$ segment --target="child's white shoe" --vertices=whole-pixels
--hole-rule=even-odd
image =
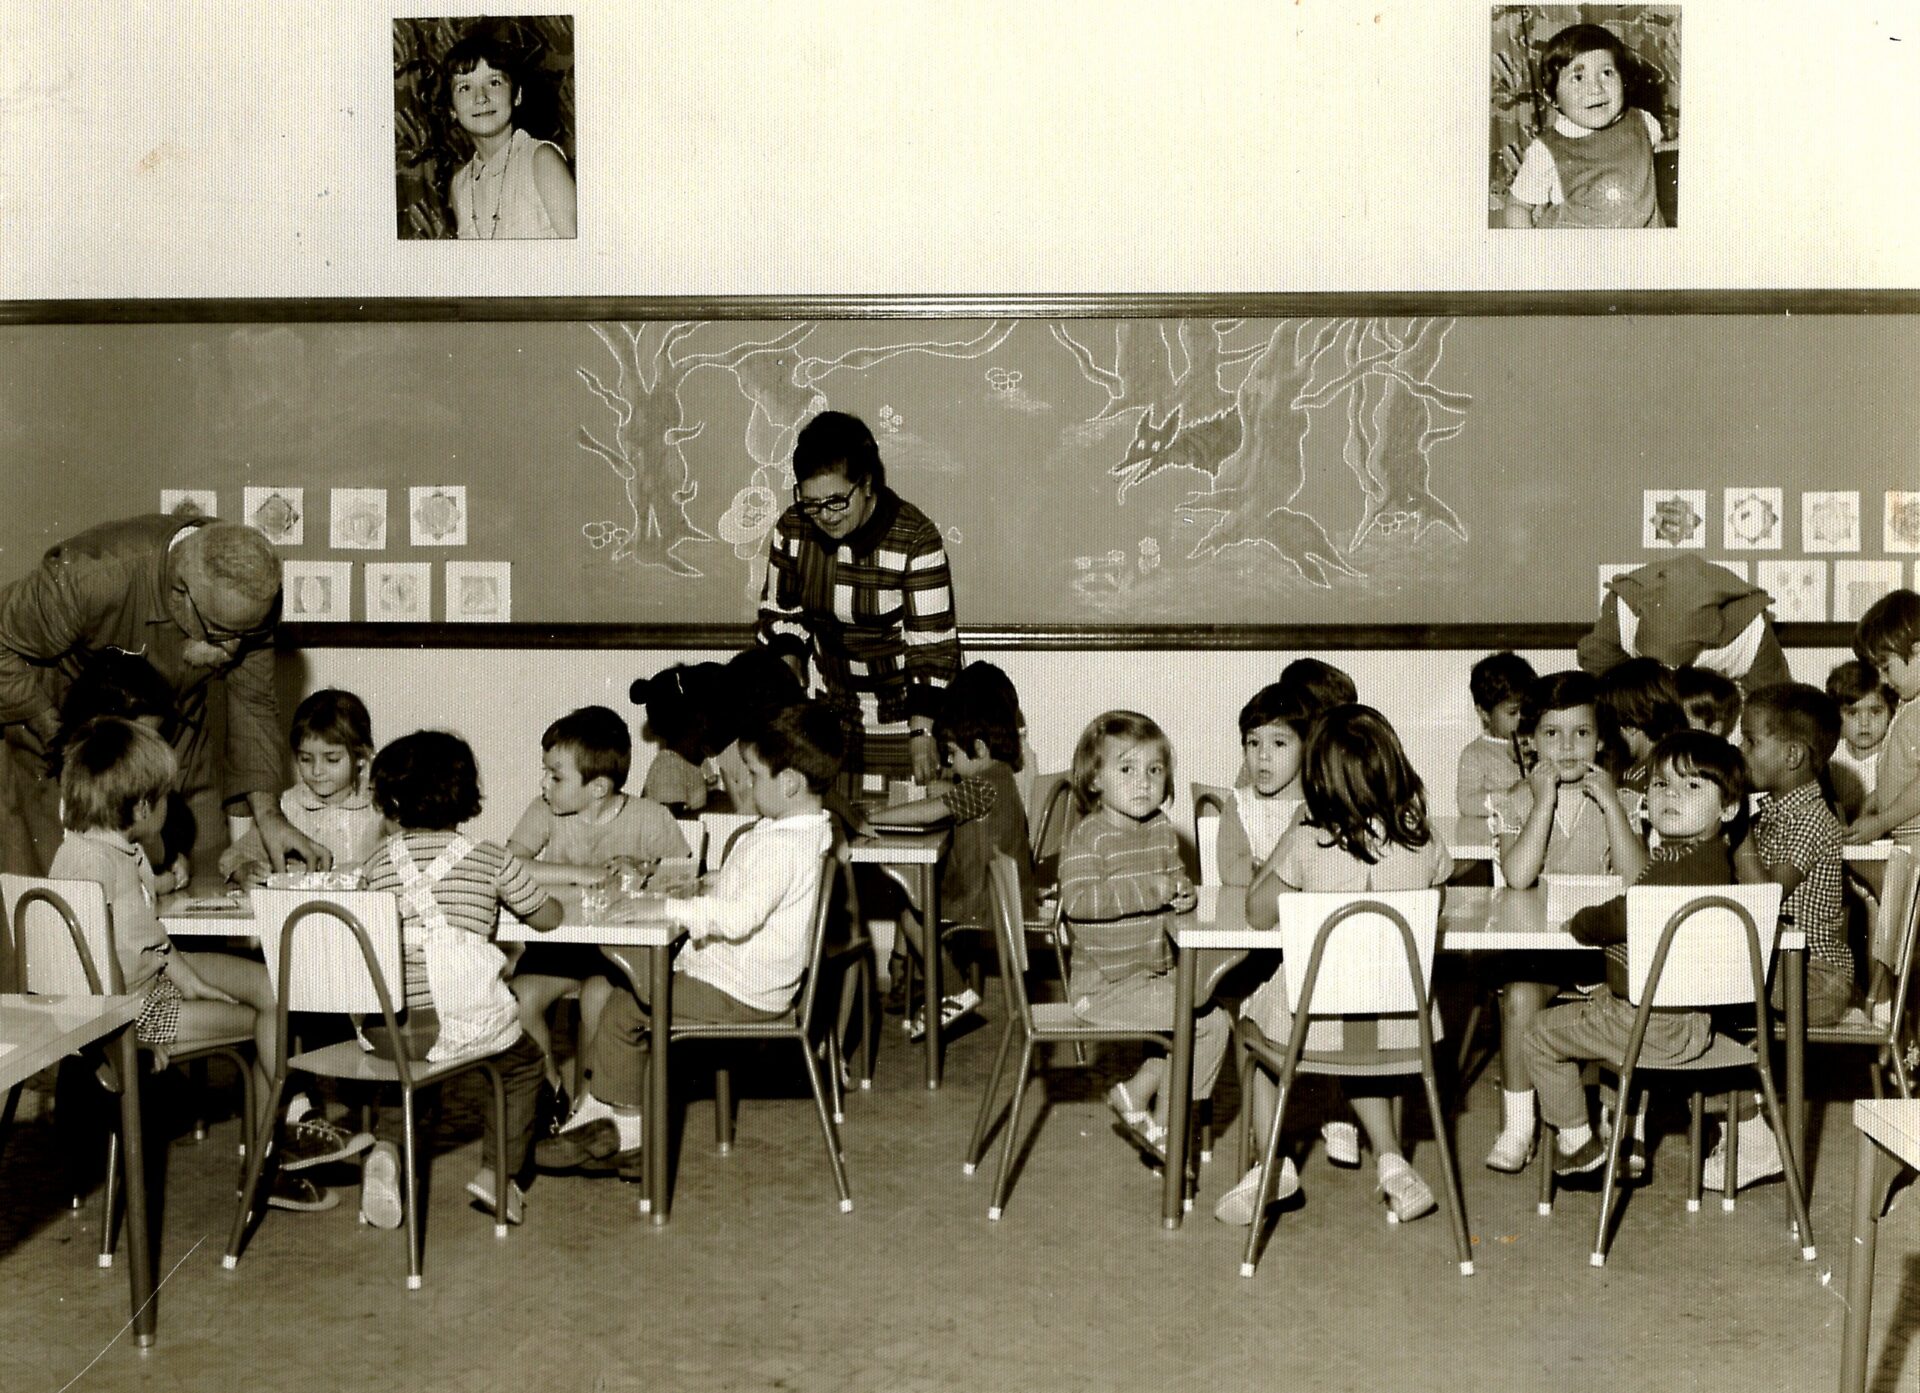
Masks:
[[[1763,1118],[1757,1116],[1739,1123],[1740,1131],[1735,1191],[1767,1179],[1783,1174],[1784,1166],[1773,1132]],[[1724,1137],[1703,1163],[1702,1188],[1709,1191],[1724,1191],[1725,1151]]]
[[[1214,1215],[1219,1222],[1239,1227],[1252,1225],[1262,1179],[1262,1167],[1256,1164],[1215,1204]],[[1275,1201],[1285,1200],[1299,1191],[1297,1170],[1291,1157],[1283,1157],[1273,1196]]]
[[[1496,1138],[1485,1160],[1485,1165],[1490,1169],[1505,1173],[1517,1173],[1525,1169],[1533,1154],[1533,1137],[1530,1133],[1502,1131]]]
[[[1400,1156],[1391,1154],[1380,1158],[1378,1165],[1378,1188],[1386,1195],[1390,1208],[1390,1217],[1396,1222],[1406,1222],[1432,1211],[1436,1206],[1435,1196],[1423,1178]]]
[[[403,1201],[399,1185],[400,1158],[398,1149],[393,1143],[383,1140],[375,1143],[368,1152],[364,1163],[360,1216],[365,1222],[377,1228],[397,1229],[404,1220]]]
[[[1360,1146],[1358,1129],[1355,1124],[1344,1121],[1334,1120],[1323,1123],[1322,1135],[1327,1157],[1331,1163],[1345,1167],[1357,1167],[1360,1163]]]

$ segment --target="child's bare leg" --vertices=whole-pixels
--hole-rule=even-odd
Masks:
[[[586,1060],[590,1057],[589,1046],[597,1031],[601,1016],[614,990],[613,984],[606,977],[594,976],[582,983],[579,1005],[579,1036],[575,1043],[574,1067],[575,1085],[571,1095],[575,1098],[581,1097],[585,1089],[584,1069]]]
[[[1142,1063],[1139,1069],[1125,1084],[1126,1091],[1136,1106],[1148,1108],[1155,1124],[1162,1127],[1166,1125],[1167,1106],[1164,1085],[1167,1074],[1167,1061],[1164,1056],[1150,1055]]]
[[[1401,1154],[1401,1146],[1394,1120],[1391,1099],[1384,1095],[1350,1096],[1350,1103],[1376,1157]]]
[[[268,1088],[277,1066],[276,1005],[264,963],[226,953],[197,952],[180,954],[207,984],[234,998],[238,1006],[220,1002],[182,1002],[178,1041],[186,1044],[251,1030],[255,1047],[256,1098],[260,1116],[257,1120],[265,1125]]]
[[[1540,1013],[1557,993],[1557,985],[1537,982],[1512,982],[1501,992],[1501,1051],[1503,1086],[1509,1092],[1530,1092],[1533,1086],[1525,1056],[1524,1043],[1527,1031]]]
[[[547,1021],[547,1012],[554,1003],[581,985],[576,979],[536,974],[514,976],[509,983],[518,1003],[520,1023],[524,1032],[541,1049],[547,1080],[555,1088],[560,1087],[560,1076],[554,1059],[551,1035]]]

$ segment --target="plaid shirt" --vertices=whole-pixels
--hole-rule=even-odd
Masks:
[[[1782,903],[1780,918],[1805,933],[1810,959],[1850,972],[1853,958],[1845,937],[1842,898],[1842,829],[1816,782],[1810,781],[1780,796],[1762,794],[1752,833],[1760,860],[1769,867],[1790,864],[1804,876],[1800,884]]]
[[[868,520],[837,545],[823,536],[798,506],[790,507],[776,523],[758,615],[758,640],[774,649],[810,654],[831,700],[860,709],[864,725],[898,723],[910,716],[935,717],[943,690],[959,671],[960,651],[948,564],[939,529],[917,508],[881,486]]]

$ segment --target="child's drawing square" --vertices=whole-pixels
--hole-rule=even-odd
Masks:
[[[1782,490],[1778,488],[1729,488],[1723,492],[1723,545],[1730,550],[1777,550],[1783,546]]]
[[[1834,595],[1832,613],[1832,622],[1856,622],[1873,603],[1886,594],[1900,587],[1903,565],[1896,561],[1840,561],[1834,563]]]
[[[1827,562],[1811,560],[1763,560],[1756,563],[1756,583],[1768,592],[1774,601],[1772,612],[1774,620],[1784,622],[1824,622],[1827,617]]]
[[[411,544],[415,546],[462,546],[467,542],[466,489],[464,485],[414,486],[409,489],[409,523]]]
[[[1751,580],[1751,562],[1739,559],[1721,558],[1713,563],[1745,580]]]
[[[1609,582],[1616,577],[1637,569],[1641,563],[1628,562],[1624,563],[1602,563],[1597,567],[1598,579],[1598,602],[1603,606],[1610,592],[1608,588]]]
[[[365,615],[369,622],[425,622],[431,619],[431,566],[427,563],[371,562],[365,565]]]
[[[286,561],[282,568],[283,620],[299,622],[346,622],[350,620],[352,599],[351,580],[352,563],[327,561]]]
[[[511,565],[507,562],[447,562],[444,567],[445,611],[448,622],[508,622],[511,617]]]
[[[1920,552],[1920,492],[1887,491],[1884,498],[1885,510],[1883,524],[1883,550],[1890,552]]]
[[[1860,551],[1860,495],[1856,492],[1808,492],[1801,495],[1802,523],[1802,549],[1809,552],[1856,552]]]
[[[281,546],[298,546],[304,540],[303,489],[296,487],[250,487],[243,489],[243,519],[267,536],[270,541]]]
[[[387,507],[385,489],[332,489],[330,504],[330,545],[337,549],[384,549],[387,544]]]
[[[218,516],[217,491],[209,489],[161,489],[159,509],[162,513],[185,518]]]
[[[1643,490],[1643,546],[1650,548],[1705,548],[1706,489]]]

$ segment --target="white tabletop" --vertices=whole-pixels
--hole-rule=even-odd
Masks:
[[[673,943],[684,931],[666,919],[630,924],[581,923],[580,892],[576,889],[555,887],[552,892],[566,908],[561,926],[545,932],[531,928],[509,912],[501,912],[496,939],[501,942],[560,943],[635,947],[658,947]],[[256,938],[251,909],[245,898],[234,900],[201,896],[163,904],[161,925],[170,938],[207,937]]]
[[[57,1060],[135,1020],[145,997],[141,994],[110,996],[59,996],[0,994],[0,1090],[8,1089]]]
[[[1910,1167],[1920,1168],[1920,1100],[1882,1099],[1861,1099],[1854,1102],[1855,1127]]]
[[[1436,826],[1456,861],[1493,860],[1495,855],[1494,839],[1486,817],[1457,816],[1450,819],[1438,820]],[[1842,850],[1843,859],[1850,861],[1887,861],[1894,843],[1889,838],[1861,845],[1845,845]]]
[[[1442,892],[1440,949],[1454,952],[1534,950],[1592,952],[1600,951],[1575,942],[1562,923],[1552,924],[1547,921],[1547,894],[1543,886],[1526,889],[1448,886]],[[1244,892],[1238,887],[1199,886],[1195,912],[1177,919],[1173,937],[1180,948],[1247,949],[1278,947],[1277,934],[1251,928],[1246,924]],[[1779,947],[1789,950],[1804,949],[1804,932],[1782,932]]]

